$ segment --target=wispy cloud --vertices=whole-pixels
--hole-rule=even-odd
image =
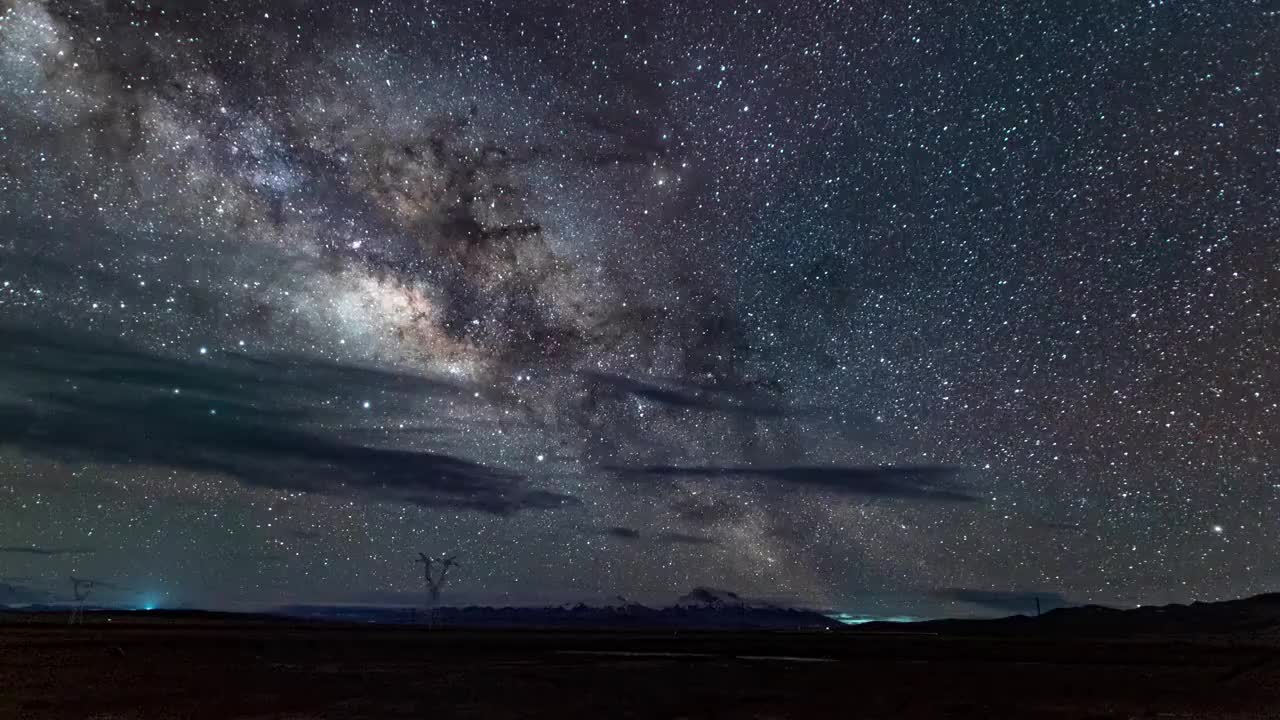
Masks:
[[[699,384],[669,379],[639,379],[598,372],[587,372],[582,375],[597,386],[615,393],[622,393],[672,407],[701,411],[768,417],[779,417],[800,414],[802,410],[789,407],[761,394],[757,388],[746,385],[728,386]]]
[[[687,523],[703,526],[714,525],[723,522],[731,522],[739,520],[747,515],[747,508],[740,503],[725,500],[706,498],[679,498],[670,505],[677,518]]]
[[[678,466],[652,465],[639,467],[612,466],[607,468],[621,477],[634,480],[711,479],[758,479],[845,495],[910,499],[965,503],[981,502],[980,498],[955,482],[964,469],[946,466],[783,466],[761,467],[723,466]]]
[[[655,534],[655,539],[660,542],[674,544],[697,545],[710,545],[719,543],[716,539],[708,536],[672,531]]]
[[[72,556],[93,554],[96,550],[88,548],[55,548],[32,546],[0,546],[0,553],[7,554],[20,554],[40,556]]]
[[[0,326],[0,374],[15,380],[0,398],[0,440],[59,460],[150,464],[226,474],[252,486],[385,500],[506,515],[529,509],[552,509],[578,503],[574,497],[530,487],[521,474],[440,451],[385,447],[359,437],[342,436],[326,429],[343,419],[330,401],[335,388],[360,392],[397,390],[419,399],[456,391],[453,386],[435,380],[302,358],[254,358],[229,353],[198,361],[153,354],[80,335],[61,335]]]

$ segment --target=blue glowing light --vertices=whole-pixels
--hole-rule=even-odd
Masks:
[[[885,622],[906,623],[919,621],[921,618],[910,616],[876,616],[859,614],[843,613],[836,613],[828,616],[842,623],[852,625],[857,625],[872,622]]]

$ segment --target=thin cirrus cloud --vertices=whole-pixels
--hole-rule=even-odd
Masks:
[[[736,522],[746,517],[749,511],[747,507],[740,503],[727,500],[694,498],[679,498],[671,503],[671,509],[677,518],[686,523],[701,526],[710,526],[728,522]]]
[[[700,411],[724,413],[734,415],[769,417],[782,417],[801,413],[798,409],[788,407],[758,394],[750,387],[726,387],[702,385],[688,382],[671,380],[645,380],[598,372],[585,372],[582,376],[597,387],[614,393],[625,394],[671,407]]]
[[[65,335],[26,328],[0,327],[0,373],[14,381],[0,392],[0,442],[59,460],[129,464],[142,463],[224,474],[252,486],[409,503],[421,506],[472,510],[502,516],[532,509],[552,509],[579,504],[575,497],[531,487],[521,474],[443,452],[377,446],[327,432],[323,422],[342,418],[324,399],[336,388],[393,388],[408,397],[425,398],[454,393],[457,388],[435,380],[302,358],[252,358],[234,353],[197,362],[159,355],[81,335]]]
[[[76,556],[93,554],[95,550],[88,548],[56,548],[33,546],[0,546],[0,554],[14,554],[50,557],[63,556]]]
[[[956,482],[964,469],[947,466],[784,466],[758,467],[730,466],[685,466],[652,465],[636,467],[612,466],[607,467],[621,478],[633,480],[668,481],[679,479],[741,480],[756,479],[843,495],[961,503],[978,503],[982,499]]]
[[[652,535],[653,540],[659,543],[668,544],[697,545],[711,545],[719,542],[714,538],[702,535],[675,531],[662,531]],[[642,536],[641,531],[628,527],[616,526],[606,528],[600,532],[604,535],[611,538],[629,542],[638,541]]]
[[[672,531],[659,533],[655,537],[659,542],[671,544],[690,545],[713,545],[719,543],[716,539],[708,536]]]

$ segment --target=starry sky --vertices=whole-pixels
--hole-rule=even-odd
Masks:
[[[758,598],[855,613],[923,616],[1013,611],[1034,594],[1055,602],[1145,603],[1225,598],[1278,589],[1275,510],[1280,509],[1280,12],[1261,2],[705,2],[155,2],[0,0],[0,604],[65,599],[69,574],[101,581],[99,600],[135,605],[253,608],[293,603],[413,604],[424,598],[417,553],[458,555],[444,603],[533,604],[626,599],[662,604],[701,584]]]

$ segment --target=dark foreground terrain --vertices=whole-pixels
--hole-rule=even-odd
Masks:
[[[516,717],[593,718],[1072,718],[1280,718],[1280,663],[1270,643],[1259,641],[977,637],[853,632],[761,633],[475,631],[215,621],[141,623],[92,617],[89,625],[71,630],[51,622],[0,625],[0,718],[493,718]]]

